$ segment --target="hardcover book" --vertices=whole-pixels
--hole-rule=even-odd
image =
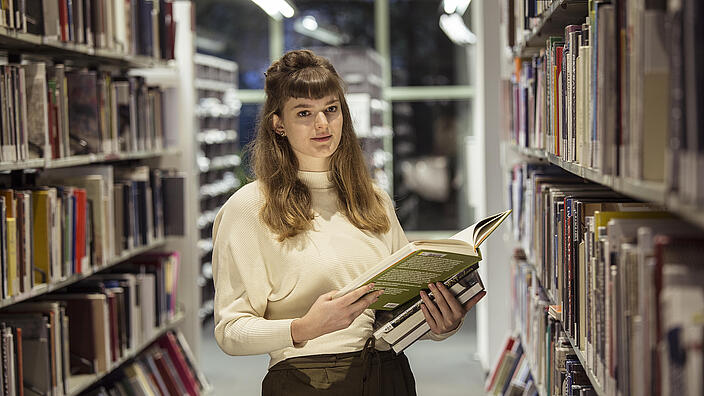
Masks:
[[[482,260],[478,246],[510,215],[511,209],[485,218],[461,231],[448,239],[434,240],[420,240],[409,243],[361,275],[336,294],[336,299],[366,284],[375,283],[374,290],[384,289],[384,294],[369,308],[381,310],[392,310],[418,296],[420,291],[427,288],[428,283],[444,281]]]

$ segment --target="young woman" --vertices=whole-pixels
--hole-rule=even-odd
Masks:
[[[290,51],[271,65],[265,74],[265,99],[252,152],[256,180],[237,191],[217,215],[214,225],[215,338],[223,351],[232,355],[270,354],[269,371],[262,384],[263,395],[415,395],[415,382],[405,355],[394,356],[387,345],[374,345],[372,333],[375,311],[366,308],[383,293],[365,286],[340,298],[331,299],[335,293],[371,266],[407,243],[389,196],[372,184],[353,127],[341,79],[329,61],[306,50]],[[429,286],[438,299],[431,301],[423,294],[423,311],[432,331],[428,338],[440,341],[456,331],[466,313],[481,297],[462,305],[440,284]]]

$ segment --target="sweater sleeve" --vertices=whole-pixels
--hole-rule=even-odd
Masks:
[[[216,217],[213,228],[213,277],[215,289],[214,307],[215,337],[220,348],[229,355],[249,355],[262,354],[294,345],[289,327],[294,319],[268,320],[264,318],[267,306],[268,296],[271,290],[262,248],[267,236],[258,218],[258,210],[234,195]]]

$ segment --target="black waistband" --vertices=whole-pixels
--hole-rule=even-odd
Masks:
[[[359,366],[363,364],[363,350],[353,352],[334,354],[324,354],[294,357],[284,360],[269,368],[269,371],[296,369],[302,369],[351,366]],[[376,351],[381,362],[389,361],[399,357],[390,350],[388,351]]]

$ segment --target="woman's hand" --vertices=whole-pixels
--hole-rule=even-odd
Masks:
[[[458,327],[462,319],[466,314],[486,293],[484,290],[462,305],[447,287],[441,281],[435,284],[429,284],[429,287],[435,298],[431,300],[427,293],[421,290],[420,295],[422,300],[421,309],[430,328],[433,333],[439,335],[453,331]]]
[[[368,293],[373,289],[373,284],[361,287],[337,299],[332,298],[338,292],[335,290],[321,295],[302,318],[296,319],[291,323],[291,333],[294,344],[298,344],[313,339],[322,335],[346,328],[373,303],[383,294],[383,290],[379,290],[372,293]]]

